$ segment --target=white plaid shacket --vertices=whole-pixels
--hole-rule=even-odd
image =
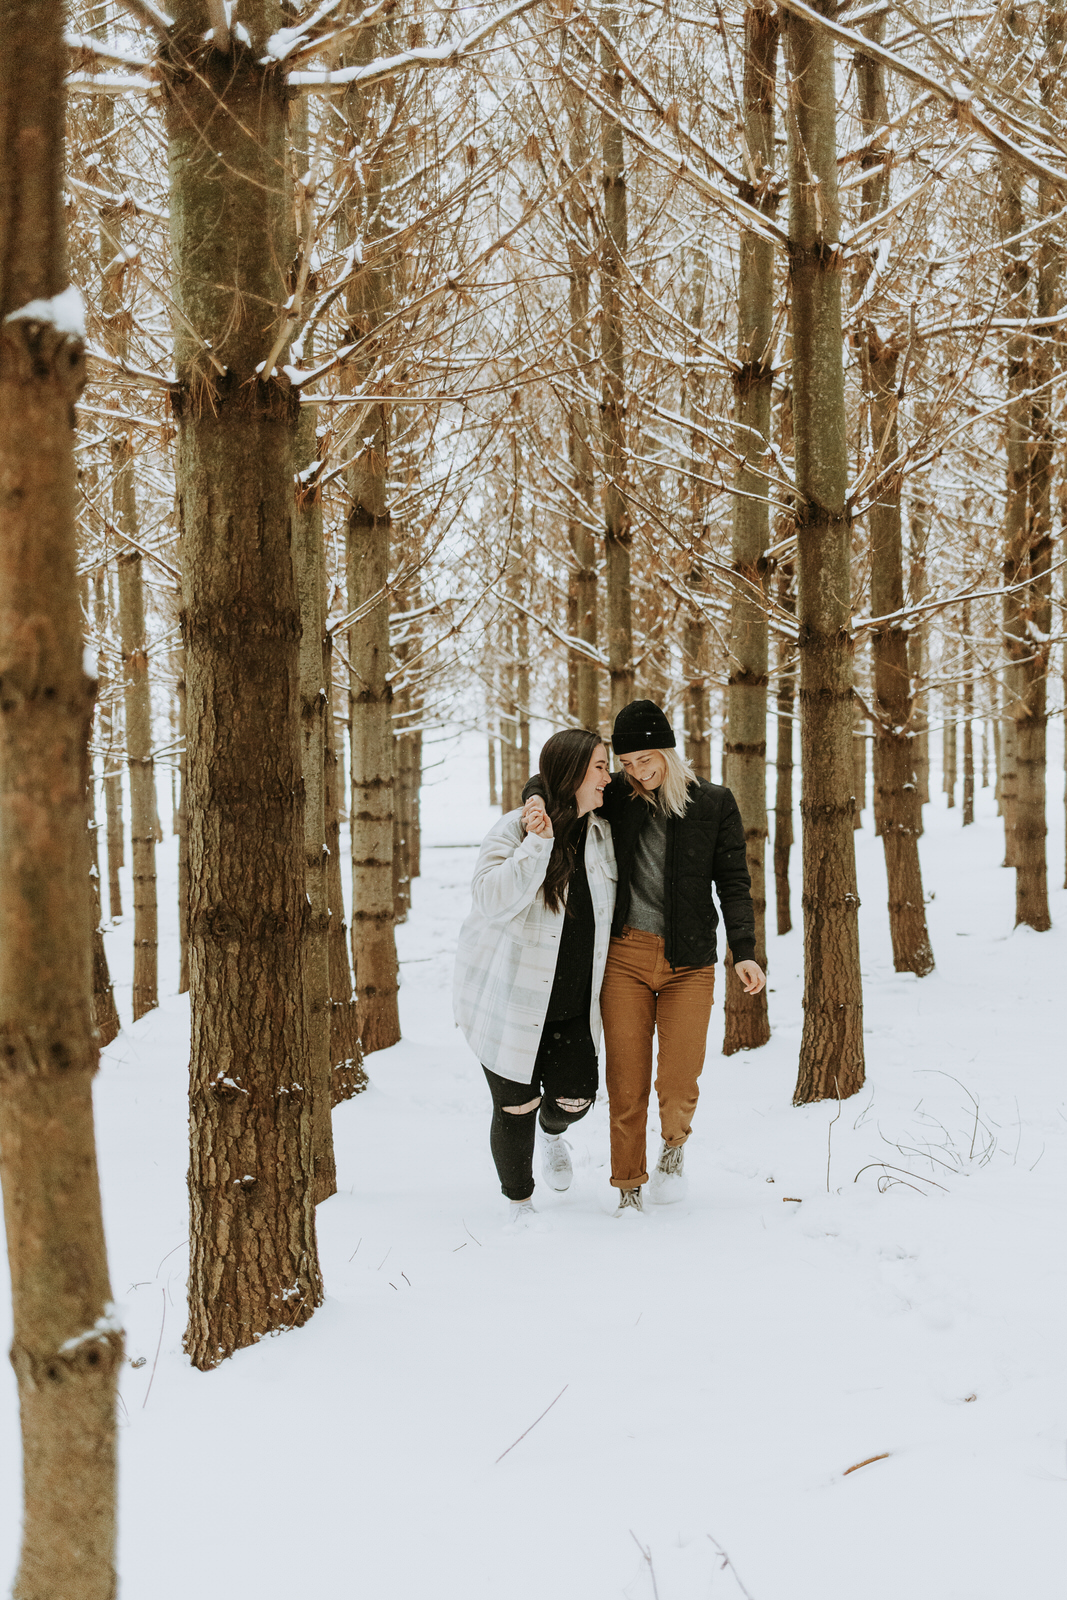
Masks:
[[[453,992],[454,1016],[481,1065],[513,1082],[532,1083],[556,965],[564,911],[549,912],[539,894],[551,854],[552,840],[524,834],[518,809],[502,817],[482,843],[472,882],[472,909],[461,929],[457,946]],[[594,1041],[599,1046],[601,1031],[599,993],[606,963],[615,896],[617,873],[610,828],[590,813],[584,859],[595,919],[590,1025]]]

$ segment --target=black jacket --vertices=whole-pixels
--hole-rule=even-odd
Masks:
[[[664,919],[665,923],[665,958],[672,967],[713,965],[717,958],[716,932],[718,916],[712,895],[713,883],[722,911],[727,939],[735,962],[755,959],[755,929],[743,825],[736,801],[729,789],[698,778],[690,788],[689,804],[682,818],[668,818],[666,836]],[[647,814],[646,802],[633,791],[625,775],[617,772],[604,792],[601,814],[611,826],[618,869],[618,884],[612,935],[621,936],[630,906],[632,871],[638,836]],[[523,798],[544,792],[536,774],[524,788]]]

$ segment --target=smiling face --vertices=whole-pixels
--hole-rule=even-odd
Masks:
[[[667,763],[662,751],[657,749],[622,754],[619,758],[620,765],[627,776],[634,785],[647,793],[653,792],[659,788],[667,774]]]
[[[601,806],[603,791],[610,780],[610,770],[606,747],[599,743],[594,750],[584,777],[575,794],[575,799],[579,817],[583,816]]]

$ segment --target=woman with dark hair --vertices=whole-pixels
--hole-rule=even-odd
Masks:
[[[616,870],[610,831],[595,813],[610,777],[606,748],[595,733],[573,728],[553,735],[542,749],[538,770],[546,806],[528,832],[517,809],[501,818],[482,844],[472,883],[473,907],[459,934],[454,981],[454,1013],[458,1024],[482,1064],[493,1099],[490,1145],[503,1192],[511,1202],[510,1226],[528,1226],[533,1214],[533,1156],[539,1130],[543,1176],[552,1189],[567,1190],[573,1174],[564,1130],[589,1112],[598,1088],[599,993],[606,961],[614,903]]]
[[[684,1147],[692,1130],[714,991],[718,917],[712,893],[717,896],[737,976],[747,994],[754,996],[764,987],[765,975],[755,959],[756,943],[744,827],[731,790],[698,778],[677,747],[675,734],[662,709],[645,699],[624,706],[615,719],[611,744],[621,765],[604,794],[604,822],[611,824],[618,861],[618,892],[603,988],[607,1086],[609,1099],[612,1185],[621,1192],[617,1216],[643,1212],[643,1187],[649,1180],[646,1151],[646,1119],[653,1078],[653,1039],[659,1035],[655,1079],[663,1144],[650,1184],[652,1200],[665,1204],[685,1198]],[[542,814],[542,784],[536,776],[526,784],[524,818],[529,829],[538,827]]]

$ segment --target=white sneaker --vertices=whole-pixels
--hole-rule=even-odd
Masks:
[[[542,1176],[549,1187],[558,1192],[566,1191],[572,1183],[573,1171],[569,1145],[560,1134],[549,1134],[538,1126],[538,1138]]]
[[[643,1200],[641,1187],[620,1190],[619,1204],[613,1215],[617,1219],[627,1215],[643,1215]]]
[[[657,1204],[670,1204],[684,1200],[688,1192],[688,1181],[684,1174],[684,1146],[670,1147],[664,1144],[656,1167],[651,1175],[650,1186],[650,1199]]]
[[[531,1198],[520,1202],[510,1201],[508,1218],[505,1223],[505,1233],[512,1234],[531,1232],[537,1233],[547,1231],[548,1225],[546,1219],[535,1209]]]

